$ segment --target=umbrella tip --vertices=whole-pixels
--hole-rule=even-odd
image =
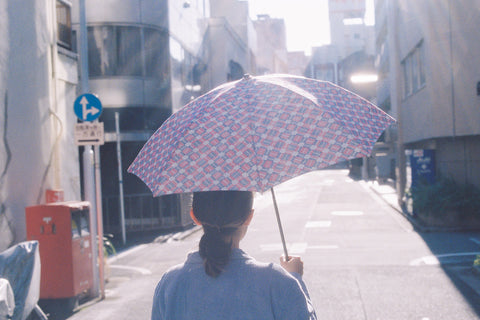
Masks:
[[[248,80],[252,78],[252,76],[251,75],[247,73],[248,74],[244,74],[243,79],[244,80]]]

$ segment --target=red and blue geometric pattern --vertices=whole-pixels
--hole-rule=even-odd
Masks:
[[[156,196],[167,194],[211,190],[243,190],[263,192],[284,181],[311,171],[327,167],[341,161],[370,155],[374,144],[385,129],[396,120],[369,102],[357,95],[329,82],[287,75],[269,75],[255,77],[247,76],[241,80],[225,84],[192,101],[168,119],[147,142],[128,170],[143,180]]]

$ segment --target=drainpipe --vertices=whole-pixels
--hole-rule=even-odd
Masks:
[[[61,190],[61,166],[60,147],[59,145],[61,137],[63,133],[63,124],[61,119],[58,114],[57,82],[57,61],[58,57],[57,50],[58,50],[56,41],[57,27],[55,22],[56,20],[56,10],[55,1],[51,0],[51,16],[49,20],[51,21],[51,36],[50,45],[51,73],[52,80],[51,89],[51,95],[52,103],[49,109],[50,113],[54,118],[53,129],[55,136],[53,147],[52,164],[54,177],[53,184],[53,190]]]
[[[389,52],[390,87],[390,97],[393,111],[393,115],[397,120],[397,136],[396,173],[396,189],[398,202],[400,206],[404,206],[404,201],[406,182],[406,160],[404,143],[403,138],[403,120],[401,106],[401,76],[398,39],[398,21],[397,16],[398,12],[398,7],[397,0],[387,0],[387,7],[388,38]]]

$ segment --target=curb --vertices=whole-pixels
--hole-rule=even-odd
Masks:
[[[156,238],[153,242],[154,243],[163,243],[175,241],[179,241],[183,240],[201,230],[203,230],[201,226],[194,225],[193,227],[183,231],[178,232],[160,236]]]
[[[371,183],[366,182],[369,188],[391,207],[394,209],[404,217],[411,223],[415,230],[425,233],[432,232],[452,232],[463,231],[463,229],[458,227],[436,227],[426,226],[422,224],[409,212],[404,208],[397,203],[392,203],[394,202],[388,200],[384,197],[384,193],[380,192],[376,186]],[[390,186],[392,190],[392,193],[396,193],[396,189]],[[380,186],[389,186],[389,184],[383,184]]]
[[[476,293],[476,295],[480,297],[480,270],[475,265],[470,267],[450,267],[445,269],[450,271],[452,276],[463,283],[467,287],[471,290]]]

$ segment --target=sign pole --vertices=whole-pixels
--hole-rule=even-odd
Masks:
[[[103,300],[105,297],[105,292],[104,269],[104,262],[103,239],[103,224],[102,201],[101,182],[100,159],[100,151],[99,145],[94,145],[94,167],[95,177],[96,211],[97,217],[98,251],[99,269],[100,295]]]
[[[97,294],[98,296],[99,287],[98,256],[96,236],[97,234],[97,224],[95,212],[96,210],[96,205],[94,191],[95,184],[94,159],[94,153],[91,146],[85,146],[83,153],[83,170],[84,192],[84,199],[90,203],[90,221],[92,236],[93,234],[92,240],[93,244],[92,249],[93,258],[92,256],[93,274],[93,278],[92,290],[96,298]]]
[[[126,242],[125,217],[124,203],[123,180],[122,166],[121,151],[120,135],[119,120],[119,113],[115,111],[115,125],[116,131],[117,153],[118,176],[119,184],[119,189],[120,209],[120,213],[122,232],[122,237],[123,243],[125,246]]]
[[[94,244],[93,249],[94,269],[93,290],[96,297],[99,293],[99,289],[102,300],[105,296],[104,288],[103,265],[103,232],[101,210],[99,212],[97,208],[101,208],[101,193],[99,198],[98,191],[100,178],[99,171],[96,166],[99,155],[99,149],[96,145],[95,152],[93,152],[91,144],[85,146],[83,155],[85,199],[91,203],[91,223],[94,227],[92,240]],[[80,58],[81,92],[87,94],[90,90],[89,86],[88,61],[88,42],[86,20],[85,0],[79,0],[79,26],[80,48]],[[82,116],[78,118],[82,121],[86,121],[88,114],[86,108],[88,108],[84,99],[78,102],[82,107]],[[77,103],[74,103],[74,110],[78,117],[77,108]],[[93,184],[86,181],[90,179],[93,172]],[[95,107],[90,113],[98,113]]]

